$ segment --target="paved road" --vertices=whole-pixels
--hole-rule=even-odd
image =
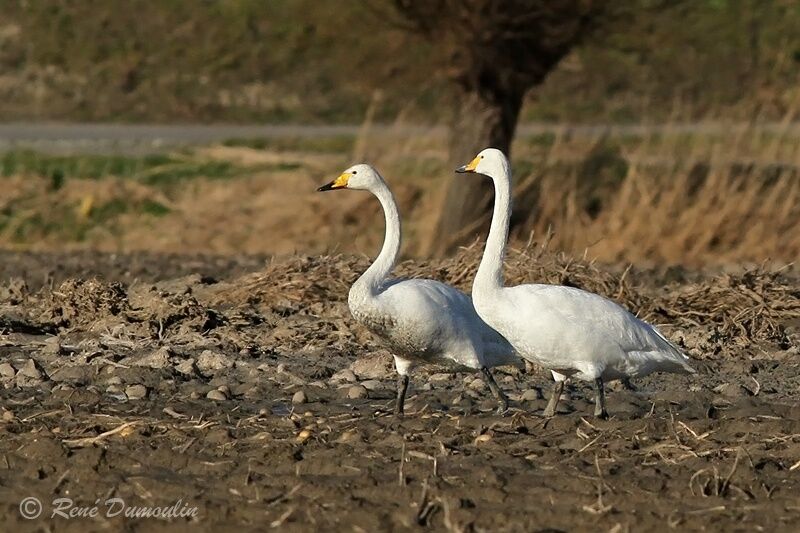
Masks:
[[[357,125],[242,125],[220,124],[206,125],[194,124],[184,125],[57,123],[2,123],[0,127],[0,152],[15,148],[28,148],[50,152],[79,153],[110,152],[143,153],[184,146],[209,144],[235,138],[320,137],[340,135],[357,135],[362,127]],[[732,125],[727,123],[701,122],[696,123],[653,125],[579,125],[525,124],[520,126],[519,135],[527,136],[564,132],[576,137],[595,137],[599,135],[643,135],[655,133],[690,133],[711,135],[728,134],[739,128],[747,128],[746,124]],[[375,125],[370,128],[370,135],[406,136],[417,134],[444,134],[444,128],[405,126]],[[757,126],[759,131],[784,134],[800,141],[800,123],[768,123]]]
[[[152,152],[174,147],[209,144],[235,138],[316,137],[355,134],[359,127],[347,125],[323,126],[265,125],[228,125],[224,124],[206,125],[99,124],[83,123],[0,123],[0,151],[16,148],[28,148],[50,152],[68,152],[79,153],[112,152],[131,153]]]

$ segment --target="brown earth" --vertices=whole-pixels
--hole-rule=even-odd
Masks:
[[[480,377],[428,369],[414,376],[405,419],[391,417],[394,380],[389,353],[350,318],[346,305],[347,289],[368,260],[346,256],[287,257],[264,264],[263,259],[135,255],[3,253],[0,316],[0,519],[3,531],[200,530],[406,530],[411,529],[529,531],[765,530],[796,531],[800,526],[800,380],[798,352],[800,289],[794,269],[723,274],[621,270],[531,249],[509,254],[509,282],[537,280],[575,285],[613,297],[661,328],[693,357],[698,376],[654,376],[637,382],[638,392],[609,386],[610,421],[592,419],[592,391],[581,383],[572,384],[556,418],[541,418],[549,381],[545,372],[498,368],[498,380],[512,400],[511,412],[499,417]],[[199,509],[195,519],[50,518],[55,498],[71,498],[82,507],[120,497],[130,506],[169,506],[178,501]],[[478,252],[471,248],[449,261],[402,263],[401,274],[434,277],[468,288]],[[44,502],[43,515],[31,521],[20,516],[19,502],[30,495]]]

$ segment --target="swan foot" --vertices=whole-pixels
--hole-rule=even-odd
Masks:
[[[635,392],[638,390],[636,386],[635,387],[629,378],[623,378],[620,380],[624,389],[630,391]]]
[[[481,371],[485,378],[490,390],[499,403],[496,413],[500,415],[508,411],[509,406],[508,399],[496,382],[491,372],[487,367],[483,367]]]
[[[605,406],[604,384],[602,377],[597,377],[594,382],[595,388],[595,407],[594,416],[601,419],[608,419],[609,416]]]
[[[547,405],[543,412],[543,416],[547,417],[551,417],[555,416],[556,412],[557,405],[563,392],[564,385],[565,381],[561,380],[562,381],[555,381],[552,391],[552,393]]]
[[[395,416],[399,418],[403,416],[404,412],[404,407],[405,399],[409,383],[409,379],[408,375],[399,375],[397,381],[397,394],[395,407],[394,412]]]

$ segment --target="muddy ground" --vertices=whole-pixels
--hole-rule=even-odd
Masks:
[[[694,359],[699,376],[654,376],[638,382],[635,393],[612,385],[608,394],[609,421],[592,419],[592,391],[580,382],[570,386],[556,418],[541,418],[550,382],[538,369],[498,368],[498,380],[512,401],[512,411],[501,417],[480,377],[428,369],[414,376],[404,419],[391,416],[394,380],[389,353],[367,332],[352,322],[346,306],[347,289],[369,260],[350,256],[294,257],[266,262],[261,258],[168,257],[156,255],[38,254],[2,253],[0,304],[0,518],[3,530],[78,531],[125,530],[289,530],[609,531],[686,530],[731,531],[797,531],[800,527],[800,336],[800,283],[793,269],[722,274],[623,271],[529,249],[509,256],[508,281],[550,281],[579,286],[611,296],[658,325]],[[474,272],[476,249],[450,261],[405,263],[399,269],[406,274],[432,276],[467,288]],[[170,519],[106,517],[103,502],[118,497],[129,506],[197,507],[197,516]],[[51,516],[56,498],[71,498],[76,506],[99,505],[98,517],[64,519]],[[31,495],[44,503],[40,517],[29,520],[20,515],[20,502]]]

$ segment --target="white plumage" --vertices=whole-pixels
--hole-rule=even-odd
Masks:
[[[595,416],[606,416],[602,381],[641,377],[654,372],[694,373],[686,356],[651,325],[639,319],[616,303],[599,295],[575,288],[555,285],[533,284],[505,287],[502,270],[511,210],[511,176],[508,159],[497,149],[485,149],[472,162],[456,171],[484,174],[493,180],[495,191],[494,212],[485,250],[474,282],[472,294],[476,310],[482,319],[506,338],[521,357],[552,371],[557,384],[544,414],[553,416],[565,380],[571,377],[594,382],[596,390]]]
[[[382,177],[370,165],[360,164],[347,169],[340,177],[317,190],[354,189],[367,190],[377,197],[383,208],[386,224],[386,232],[383,246],[377,258],[351,288],[348,299],[349,307],[354,318],[383,340],[392,351],[399,376],[396,413],[402,413],[409,372],[416,365],[422,363],[439,363],[457,370],[481,370],[491,390],[505,410],[507,402],[488,369],[494,366],[521,362],[509,343],[499,334],[483,322],[476,312],[469,296],[446,284],[427,279],[388,279],[397,259],[401,240],[400,221],[394,197]]]

